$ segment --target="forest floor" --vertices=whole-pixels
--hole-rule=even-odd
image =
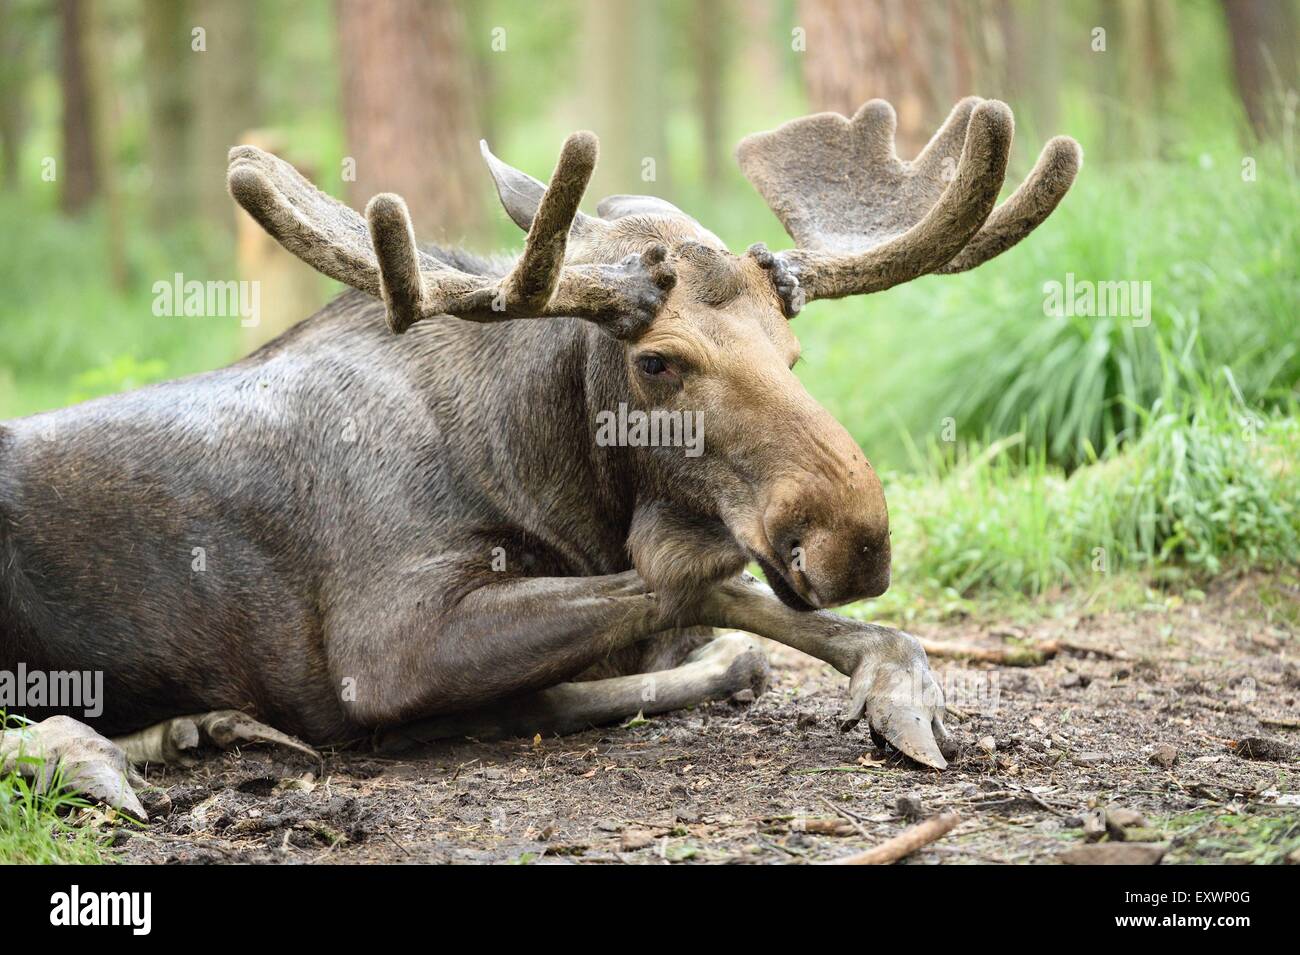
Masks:
[[[1200,601],[1132,612],[1071,615],[1017,626],[961,621],[912,628],[921,637],[986,645],[1059,640],[1071,647],[1041,665],[1022,669],[934,659],[933,666],[963,718],[948,721],[962,749],[945,772],[929,771],[874,746],[863,726],[841,735],[835,721],[848,681],[819,662],[770,644],[774,678],[768,691],[752,703],[727,702],[561,738],[447,744],[398,759],[358,753],[332,753],[319,779],[308,765],[262,749],[218,755],[191,769],[152,771],[154,822],[144,829],[119,831],[115,853],[123,862],[400,863],[410,862],[621,863],[807,863],[834,859],[882,842],[922,815],[955,810],[962,820],[948,835],[909,858],[914,863],[1052,863],[1071,848],[1125,839],[1160,844],[1165,862],[1300,862],[1300,592],[1265,577],[1227,581]],[[1277,747],[1249,759],[1239,741],[1264,737]],[[1087,832],[1109,808],[1112,832],[1105,836]]]

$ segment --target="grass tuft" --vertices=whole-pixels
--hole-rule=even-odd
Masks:
[[[1235,567],[1279,567],[1300,561],[1300,422],[1291,415],[1249,411],[1229,389],[1182,400],[1169,398],[1143,413],[1142,435],[1135,443],[1069,473],[1051,462],[1041,447],[1027,451],[1018,437],[959,451],[955,459],[939,458],[932,476],[898,478],[888,490],[897,549],[895,576],[963,596],[985,593],[1017,593],[1032,597],[1062,586],[1090,589],[1109,575],[1135,571],[1157,580],[1199,581]]]
[[[57,771],[48,790],[41,792],[32,778],[12,772],[0,772],[0,864],[96,864],[109,861],[106,835],[93,829],[75,825],[68,819],[72,814],[90,806],[86,800],[64,790]],[[0,731],[15,724],[0,712]],[[35,757],[19,755],[16,759],[21,762],[39,762]]]

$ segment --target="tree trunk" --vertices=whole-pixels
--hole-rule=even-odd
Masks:
[[[1281,129],[1284,103],[1294,106],[1297,86],[1297,23],[1291,0],[1222,0],[1230,35],[1234,70],[1238,88],[1251,128],[1259,139],[1273,139]]]
[[[805,80],[813,107],[849,115],[870,98],[890,100],[898,115],[897,143],[900,156],[910,158],[923,147],[956,100],[970,92],[971,65],[965,36],[953,28],[960,20],[960,9],[947,3],[916,3],[911,0],[798,0],[798,24],[806,30],[807,51],[802,54]]]
[[[88,4],[82,33],[87,38],[85,68],[92,103],[90,113],[94,123],[93,138],[96,145],[99,176],[99,198],[103,211],[103,239],[108,272],[114,287],[121,292],[127,291],[131,277],[127,255],[125,212],[119,178],[112,173],[119,167],[118,135],[123,111],[118,81],[121,43],[125,30],[117,8],[108,3]]]
[[[450,0],[389,0],[380,4],[363,0],[340,0],[338,7],[343,109],[350,158],[355,161],[355,181],[350,184],[352,204],[361,208],[374,194],[388,191],[402,195],[410,209],[418,238],[454,241],[483,234],[486,179],[476,147],[481,134],[475,115],[463,19],[458,5]]]
[[[1033,41],[1022,45],[1022,49],[1028,49],[1033,78],[1025,82],[1032,116],[1040,139],[1057,134],[1062,68],[1058,52],[1060,41],[1060,8],[1054,2],[1041,5],[1033,29]],[[1008,55],[1014,55],[1010,49]]]
[[[85,0],[59,0],[62,108],[62,130],[63,152],[60,168],[56,167],[56,177],[62,182],[61,207],[66,214],[79,214],[94,199],[99,190],[100,174],[95,133],[96,128],[92,95],[90,90],[86,38],[89,17]]]
[[[191,214],[195,207],[196,187],[191,144],[194,114],[191,65],[199,54],[191,50],[193,18],[187,0],[143,0],[144,63],[145,81],[148,99],[148,153],[151,176],[150,195],[151,215],[155,226],[166,227]]]
[[[731,11],[726,0],[712,0],[695,8],[696,18],[692,25],[692,50],[695,62],[696,97],[703,155],[705,180],[710,185],[716,185],[722,178],[723,161],[723,89],[728,53],[727,37],[730,33]]]
[[[589,192],[596,196],[619,193],[644,193],[664,196],[670,189],[670,171],[667,157],[663,90],[663,14],[655,5],[637,0],[589,0],[584,14],[584,50],[587,73],[583,103],[590,111],[592,128],[601,138],[602,157]]]
[[[756,102],[764,103],[776,101],[781,92],[783,54],[790,49],[791,38],[788,33],[778,34],[775,27],[776,15],[774,0],[746,0],[737,23],[738,56],[742,63],[741,73],[746,79],[745,95]]]
[[[1170,13],[1163,0],[1146,0],[1140,5],[1125,6],[1125,31],[1132,39],[1125,62],[1125,99],[1133,154],[1146,157],[1159,156],[1163,150],[1163,135],[1167,127],[1163,120],[1166,113],[1169,86],[1172,80],[1172,67],[1166,43],[1170,28]]]
[[[192,26],[204,30],[198,41],[192,35],[185,49],[194,61],[197,94],[193,168],[201,213],[206,222],[233,234],[235,226],[233,204],[226,190],[225,181],[228,153],[243,131],[258,126],[260,112],[257,63],[257,30],[258,4],[253,0],[196,0]],[[195,42],[200,42],[204,50],[194,50]]]
[[[15,0],[0,0],[0,164],[2,168],[3,186],[6,190],[17,189],[23,141],[27,123],[26,107],[30,65],[19,22],[22,12],[16,9]]]
[[[1100,153],[1111,159],[1132,155],[1128,120],[1129,108],[1125,100],[1125,64],[1134,46],[1123,30],[1124,12],[1120,0],[1100,0],[1097,13],[1097,25],[1105,32],[1105,52],[1089,54],[1105,58],[1103,63],[1093,71],[1098,88],[1097,95],[1101,112],[1101,124]]]

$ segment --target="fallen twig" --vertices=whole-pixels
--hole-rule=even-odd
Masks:
[[[838,766],[815,767],[806,769],[790,770],[790,775],[816,775],[826,773],[881,773],[886,771],[878,767],[855,766],[846,765]]]
[[[933,817],[907,829],[898,835],[871,849],[851,855],[828,861],[822,864],[843,865],[881,865],[893,863],[936,841],[954,828],[960,821],[960,815],[950,812]]]
[[[1061,651],[1080,656],[1095,655],[1098,659],[1117,660],[1121,661],[1130,659],[1130,655],[1121,650],[1115,650],[1083,644],[1076,643],[1066,640],[1053,641]]]
[[[1061,644],[1054,640],[1023,646],[989,647],[969,643],[932,641],[921,639],[922,646],[928,656],[942,658],[963,659],[1009,666],[1025,667],[1040,665],[1062,650]]]
[[[752,820],[765,832],[785,831],[832,836],[844,836],[853,834],[853,824],[845,819],[830,817],[808,817],[801,814],[762,817]]]
[[[1296,729],[1300,729],[1300,720],[1294,719],[1266,717],[1260,717],[1259,721],[1261,725],[1278,728]]]
[[[869,838],[869,834],[862,824],[860,817],[846,809],[836,805],[824,796],[819,796],[820,800],[833,811],[847,821],[859,834],[865,838]]]

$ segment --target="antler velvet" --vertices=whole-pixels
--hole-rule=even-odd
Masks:
[[[798,278],[807,299],[828,298],[879,291],[928,273],[967,270],[1011,247],[1047,217],[1072,183],[1081,155],[1077,143],[1065,136],[1050,141],[1026,182],[1001,207],[994,208],[1004,177],[1015,124],[1010,109],[1001,102],[970,97],[961,101],[916,160],[902,161],[895,152],[896,115],[884,100],[870,100],[850,119],[834,113],[817,114],[789,122],[773,131],[751,135],[738,144],[737,156],[742,169],[787,229],[798,248],[778,254]]]

